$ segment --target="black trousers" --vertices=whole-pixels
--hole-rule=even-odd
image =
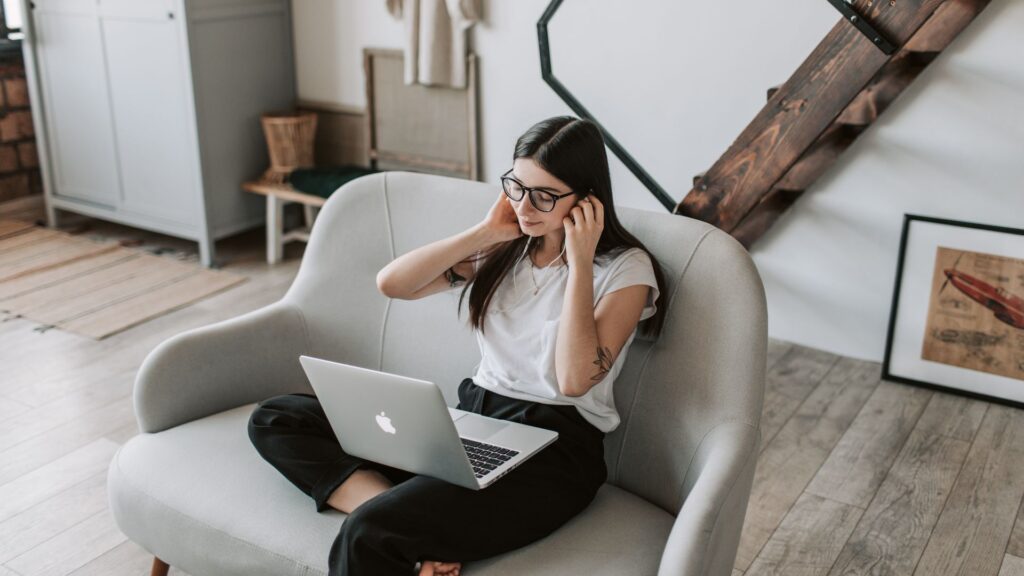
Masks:
[[[490,557],[524,546],[549,534],[588,506],[607,477],[603,454],[603,433],[584,419],[574,406],[557,406],[514,399],[488,391],[466,377],[459,386],[459,409],[557,431],[559,439],[484,490],[472,490],[429,477],[415,474],[346,454],[333,432],[317,397],[306,394],[281,395],[260,402],[250,418],[248,433],[258,452],[290,481],[314,500],[318,512],[328,509],[327,499],[357,468],[378,470],[396,485],[362,504],[346,518],[329,552],[329,576],[408,576],[419,561],[467,562]]]

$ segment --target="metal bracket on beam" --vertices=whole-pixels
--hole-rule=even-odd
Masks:
[[[873,26],[854,9],[853,5],[853,0],[828,0],[837,10],[867,38],[878,48],[887,55],[893,54],[896,50],[896,46],[883,37]]]

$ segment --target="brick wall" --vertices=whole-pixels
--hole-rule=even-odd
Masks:
[[[31,111],[23,61],[20,54],[4,57],[0,62],[0,202],[43,192]]]

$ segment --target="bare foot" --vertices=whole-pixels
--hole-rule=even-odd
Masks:
[[[460,576],[461,564],[457,562],[449,563],[435,561],[424,561],[419,572],[419,576]]]

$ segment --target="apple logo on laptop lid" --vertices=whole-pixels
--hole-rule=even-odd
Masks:
[[[384,410],[380,414],[375,416],[375,419],[379,427],[385,432],[391,434],[395,434],[396,430],[392,424],[390,418],[386,416]]]

